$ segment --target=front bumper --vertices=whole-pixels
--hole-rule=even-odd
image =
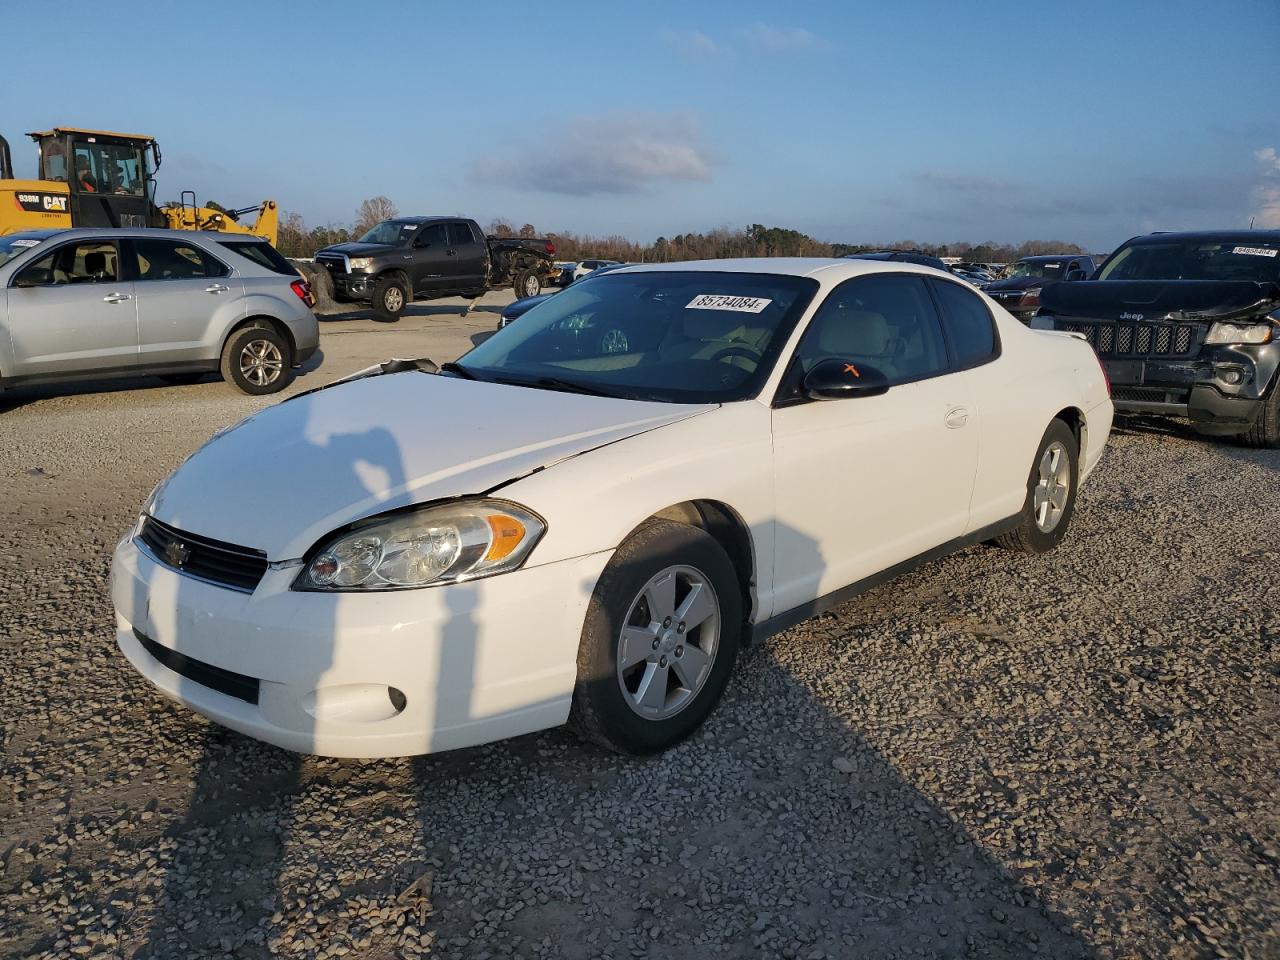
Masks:
[[[129,536],[118,544],[112,559],[111,594],[116,613],[117,643],[131,664],[166,695],[231,729],[290,750],[327,756],[368,758],[415,755],[475,745],[565,723],[576,678],[577,651],[587,604],[609,552],[542,565],[468,583],[431,588],[369,594],[300,592],[288,589],[299,568],[271,568],[251,595],[190,578],[156,561]],[[256,691],[256,700],[209,686],[207,667],[237,675]]]
[[[343,273],[331,270],[330,275],[336,292],[341,293],[351,300],[368,300],[372,298],[376,278],[367,274],[359,273]]]
[[[1183,359],[1135,359],[1104,357],[1103,361],[1111,375],[1113,402],[1119,412],[1154,414],[1189,418],[1200,432],[1213,435],[1237,435],[1247,430],[1258,415],[1269,385],[1276,378],[1268,356],[1258,356],[1253,348],[1227,347],[1205,347],[1198,357]]]

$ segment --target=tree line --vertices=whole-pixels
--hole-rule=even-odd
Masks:
[[[628,262],[660,262],[737,257],[798,256],[829,257],[880,249],[914,250],[940,257],[958,257],[965,261],[1005,263],[1021,257],[1048,254],[1083,254],[1091,252],[1075,243],[1033,240],[1016,245],[992,241],[933,244],[907,240],[886,244],[823,242],[796,230],[755,224],[742,228],[724,226],[705,232],[660,236],[651,243],[641,243],[618,234],[601,236],[562,231],[542,234],[529,222],[517,227],[502,218],[488,224],[487,234],[502,237],[547,237],[555,244],[557,260],[607,259]],[[359,238],[376,223],[399,215],[396,205],[384,195],[363,201],[349,227],[335,224],[309,228],[300,214],[292,211],[281,216],[277,246],[286,257],[310,257],[322,247]]]

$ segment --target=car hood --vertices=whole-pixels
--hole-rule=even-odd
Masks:
[[[375,255],[384,254],[396,249],[392,244],[365,243],[352,241],[327,246],[318,251],[316,255],[331,253],[344,254],[348,256]]]
[[[993,281],[986,284],[983,289],[989,293],[994,293],[1020,291],[1039,286],[1042,287],[1049,284],[1055,284],[1060,281],[1051,278],[1031,277],[1021,277],[1009,279]]]
[[[1246,281],[1154,280],[1150,281],[1113,281],[1107,280],[1056,284],[1041,293],[1042,313],[1071,317],[1132,320],[1157,319],[1210,322],[1218,320],[1256,317],[1280,306],[1280,287],[1273,283]]]
[[[352,381],[286,400],[214,436],[164,482],[153,497],[149,512],[157,519],[180,530],[263,551],[273,561],[296,559],[329,533],[349,523],[396,508],[458,496],[482,494],[521,476],[600,446],[706,412],[716,406],[634,401],[473,381],[416,372],[403,372]]]

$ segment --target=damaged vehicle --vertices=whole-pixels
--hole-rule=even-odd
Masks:
[[[211,439],[154,490],[113,555],[111,581],[118,645],[130,664],[162,692],[225,726],[291,750],[345,757],[405,756],[474,745],[571,722],[585,737],[619,752],[643,754],[665,749],[698,729],[725,692],[739,650],[948,552],[990,540],[1023,553],[1049,551],[1067,536],[1080,487],[1101,457],[1113,417],[1102,371],[1089,346],[1071,334],[1028,330],[958,278],[910,263],[790,258],[631,266],[573,285],[450,364],[394,360],[266,409]],[[625,331],[625,344],[581,333],[605,328]],[[254,491],[244,487],[244,464],[254,463]]]
[[[1188,418],[1197,432],[1213,437],[1235,437],[1253,447],[1280,448],[1280,231],[1244,230],[1153,234],[1132,239],[1116,250],[1104,263],[1093,281],[1045,287],[1034,326],[1074,332],[1085,336],[1101,358],[1109,374],[1115,407],[1118,411]]]

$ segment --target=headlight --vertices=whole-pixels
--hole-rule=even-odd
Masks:
[[[1273,326],[1267,323],[1241,324],[1218,322],[1211,325],[1204,344],[1265,344],[1273,339]]]
[[[1039,304],[1042,287],[1032,287],[1024,291],[1020,300],[1020,306],[1029,306]]]
[[[349,264],[352,270],[369,270],[373,268],[373,258],[366,257],[349,258]]]
[[[503,501],[475,500],[438,505],[376,519],[333,537],[314,554],[295,583],[295,590],[393,590],[446,584],[504,573],[520,566],[546,529],[543,521],[526,509]]]

